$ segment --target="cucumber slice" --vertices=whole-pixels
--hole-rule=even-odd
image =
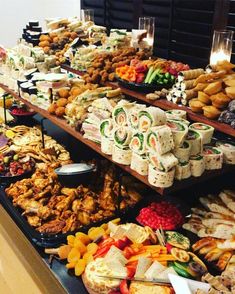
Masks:
[[[190,279],[194,278],[185,270],[178,267],[174,264],[173,266],[172,266],[176,273],[183,277],[188,278],[192,278]]]
[[[148,83],[148,81],[154,70],[153,66],[152,68],[151,66],[150,69],[149,69],[146,77],[144,81],[144,83]]]

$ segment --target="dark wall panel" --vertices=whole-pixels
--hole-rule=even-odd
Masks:
[[[154,53],[156,56],[178,60],[189,64],[194,67],[201,66],[205,66],[208,64],[214,27],[221,28],[235,29],[235,0],[82,0],[82,8],[95,8],[95,20],[97,24],[105,25],[109,28],[123,28],[130,29],[138,27],[138,20],[139,16],[151,16],[155,17],[155,36]],[[235,49],[233,55],[235,58]]]

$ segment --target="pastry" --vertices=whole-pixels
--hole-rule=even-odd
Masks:
[[[132,294],[143,294],[147,293],[158,294],[170,294],[174,293],[173,289],[169,287],[165,286],[162,286],[150,283],[142,282],[132,281],[130,286],[129,293]]]
[[[220,71],[216,72],[212,72],[207,74],[203,74],[198,77],[195,81],[195,86],[199,83],[203,83],[214,80],[221,78],[223,78],[226,73],[226,71]]]
[[[202,111],[203,107],[207,104],[205,104],[197,99],[193,99],[189,101],[189,105],[192,111],[197,113],[201,113],[203,110]]]
[[[222,70],[228,71],[232,70],[235,66],[235,65],[230,62],[226,60],[222,60],[224,61],[218,61],[216,65],[213,67],[218,71],[224,71]]]
[[[211,104],[211,101],[209,95],[208,95],[205,93],[201,91],[199,91],[198,94],[198,100],[202,102],[203,103],[209,105],[207,104]]]
[[[183,83],[182,81],[180,85],[182,90],[188,90],[193,88],[194,86],[193,87],[195,79],[191,79],[189,80],[184,80]]]
[[[227,251],[223,253],[220,257],[217,263],[216,264],[217,267],[222,271],[224,270],[229,261],[232,256],[232,252],[231,251]]]
[[[221,113],[216,107],[211,105],[212,106],[205,106],[201,109],[203,109],[203,112],[204,116],[205,116],[210,119],[217,119]]]
[[[234,99],[235,99],[235,86],[231,87],[226,87],[225,90],[226,93],[229,98]]]
[[[205,89],[209,84],[210,83],[205,83],[207,82],[203,83],[199,83],[195,86],[197,87],[194,87],[194,90],[197,91],[201,91]]]
[[[212,95],[217,93],[221,91],[222,89],[222,82],[220,81],[215,81],[217,82],[213,82],[208,85],[204,90],[205,93],[209,95]]]
[[[179,76],[182,77],[182,80],[191,80],[196,78],[204,73],[204,69],[200,68],[195,69],[182,71],[179,74]]]
[[[232,79],[228,78],[224,80],[225,85],[227,86],[234,87],[235,85],[235,78]]]
[[[189,100],[196,97],[196,91],[193,89],[188,89],[190,90],[185,90],[185,93],[183,95],[183,99]]]
[[[228,103],[232,100],[229,97],[222,92],[220,92],[214,95],[211,95],[210,98],[212,102],[212,105],[217,108],[222,109],[226,107],[227,107]]]

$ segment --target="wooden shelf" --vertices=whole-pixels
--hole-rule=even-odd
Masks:
[[[230,125],[213,120],[211,120],[200,114],[199,114],[192,112],[190,108],[186,106],[176,104],[165,99],[151,100],[146,98],[146,94],[127,89],[127,88],[121,86],[116,82],[106,82],[105,86],[110,86],[114,88],[118,88],[117,87],[121,88],[122,92],[126,95],[135,99],[143,102],[150,105],[158,107],[165,110],[177,109],[184,110],[187,112],[188,118],[192,121],[204,123],[210,125],[216,129],[214,130],[216,130],[225,134],[235,137],[235,129],[233,129]],[[83,73],[77,70],[73,69],[66,65],[61,66],[66,70],[74,73],[80,75],[84,74]]]
[[[84,138],[82,134],[81,134],[72,127],[68,125],[68,123],[63,119],[61,119],[53,115],[49,114],[49,112],[34,105],[28,101],[22,98],[12,90],[0,83],[0,87],[17,99],[24,103],[31,108],[36,112],[40,114],[44,117],[48,119],[53,123],[58,126],[89,147],[113,163],[145,184],[150,187],[161,195],[167,195],[174,192],[187,188],[193,185],[201,183],[209,179],[214,178],[223,174],[225,174],[235,170],[235,166],[230,165],[225,165],[221,170],[217,170],[207,171],[201,177],[197,178],[190,177],[190,178],[185,180],[179,181],[175,181],[173,185],[169,188],[163,189],[165,188],[160,188],[150,185],[148,181],[147,176],[143,176],[134,171],[128,166],[119,164],[113,161],[111,156],[104,154],[101,150],[100,145],[94,142]]]
[[[146,103],[160,108],[166,110],[176,109],[185,110],[187,113],[188,118],[192,121],[204,123],[210,125],[215,128],[215,130],[219,131],[230,136],[235,137],[235,129],[233,129],[230,125],[223,123],[221,123],[215,120],[211,120],[200,114],[199,114],[192,112],[190,108],[186,106],[176,104],[165,99],[151,100],[146,98],[146,95],[138,92],[127,89],[119,85],[115,82],[109,82],[105,84],[111,86],[114,88],[120,87],[123,93],[138,100]]]

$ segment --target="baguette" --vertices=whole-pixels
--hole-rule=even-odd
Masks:
[[[229,209],[235,213],[235,198],[234,198],[231,196],[223,192],[222,191],[219,195],[220,198],[223,202]]]
[[[222,243],[218,244],[218,248],[222,249],[231,250],[235,250],[235,237],[231,237],[233,238],[226,240]]]
[[[184,225],[182,226],[184,229],[189,231],[195,234],[198,234],[198,231],[205,228],[202,224],[196,223],[192,223],[193,222],[189,223],[182,224]]]
[[[227,265],[232,255],[232,252],[231,251],[227,251],[223,253],[220,257],[216,265],[219,269],[219,270],[223,271]]]
[[[229,217],[226,215],[220,213],[214,212],[207,212],[205,216],[206,219],[210,219],[212,218],[224,220],[232,220],[233,222],[233,218]]]
[[[205,259],[209,262],[211,262],[219,259],[220,257],[224,252],[223,250],[218,248],[215,248],[209,252],[205,255]]]
[[[215,212],[221,213],[230,217],[234,218],[234,213],[229,209],[215,203],[210,203],[209,205],[208,203],[208,207],[210,211]]]
[[[197,241],[193,246],[192,244],[192,249],[195,251],[197,251],[206,246],[213,243],[216,247],[217,245],[215,239],[211,237],[208,237],[201,239]]]
[[[203,219],[202,222],[203,225],[209,228],[214,228],[212,227],[219,225],[217,224],[222,224],[235,225],[235,220],[233,221],[234,220],[230,220],[220,219],[211,218],[209,219]]]
[[[217,245],[215,241],[213,242],[212,242],[209,244],[203,247],[199,250],[199,254],[201,255],[205,255],[212,251],[213,250],[217,248]]]
[[[210,229],[205,227],[199,230],[198,232],[198,236],[201,237],[206,237],[210,236],[215,238],[224,239],[228,239],[232,237],[235,233],[235,229],[234,226],[222,224],[219,224],[215,227]]]

